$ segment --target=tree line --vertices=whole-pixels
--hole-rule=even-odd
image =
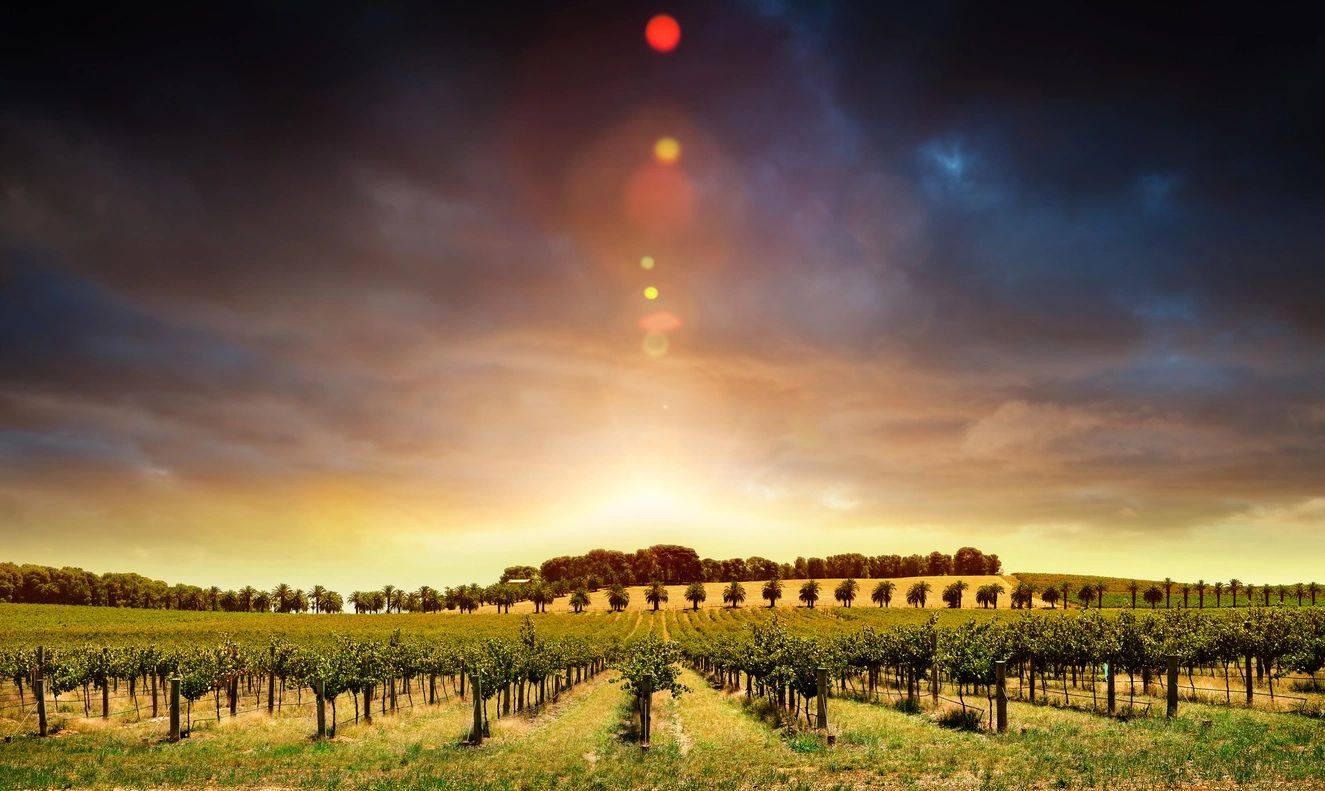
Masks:
[[[700,557],[694,549],[676,545],[655,545],[631,553],[596,548],[582,555],[559,556],[544,561],[538,566],[511,566],[504,570],[501,581],[538,578],[548,583],[567,582],[591,589],[614,585],[645,585],[657,581],[666,584],[686,584],[696,582],[760,581],[776,577],[781,579],[832,578],[883,578],[956,575],[997,575],[1003,571],[999,556],[973,547],[962,547],[952,554],[934,551],[926,555],[867,555],[860,553],[848,553],[817,557],[797,557],[793,562],[781,563],[758,556],[720,560]]]

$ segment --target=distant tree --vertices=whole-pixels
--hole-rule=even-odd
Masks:
[[[395,585],[387,584],[383,586],[381,591],[383,595],[387,612],[390,612],[393,602],[396,589]]]
[[[1316,606],[1317,599],[1317,595],[1320,586],[1314,581],[1307,585],[1312,607]]]
[[[927,598],[932,588],[929,582],[924,581],[920,581],[911,585],[908,589],[906,597],[907,604],[918,608],[924,608],[927,603]]]
[[[764,583],[761,594],[762,598],[767,601],[770,608],[775,607],[778,600],[782,597],[783,585],[781,579],[774,577]]]
[[[1238,604],[1238,593],[1242,586],[1242,582],[1235,578],[1228,583],[1228,587],[1233,603],[1233,607],[1236,608]]]
[[[608,597],[609,608],[614,612],[618,612],[622,611],[628,606],[629,600],[629,593],[621,583],[617,583],[610,586]]]
[[[746,593],[744,587],[739,581],[733,580],[724,588],[722,595],[724,603],[729,605],[733,608],[739,608],[740,604],[744,602],[746,598]]]
[[[1250,583],[1246,583],[1245,590],[1247,597],[1248,607],[1250,607],[1254,604],[1255,586]]]
[[[271,603],[279,613],[289,613],[292,609],[293,590],[287,583],[280,583],[273,589],[270,599]]]
[[[326,613],[341,613],[344,607],[344,602],[340,594],[334,591],[329,590],[324,593],[321,608],[321,612]]]
[[[1198,609],[1203,609],[1205,592],[1207,588],[1207,584],[1203,579],[1199,579],[1195,586],[1198,594]]]
[[[1171,578],[1166,577],[1163,583],[1164,598],[1166,609],[1170,608],[1171,593],[1174,583]]]
[[[1082,603],[1084,609],[1088,609],[1090,604],[1095,599],[1095,590],[1094,586],[1090,584],[1085,584],[1078,592],[1078,598]]]
[[[253,609],[258,612],[272,612],[272,600],[270,595],[264,592],[260,592],[255,595],[253,602]]]
[[[1137,605],[1137,596],[1140,589],[1139,583],[1135,580],[1130,580],[1127,586],[1127,590],[1129,591],[1131,599],[1131,605],[1132,609],[1135,609]]]
[[[582,612],[590,603],[588,593],[582,588],[575,591],[570,597],[569,602],[574,612],[578,614]]]
[[[942,594],[942,598],[949,608],[961,608],[964,591],[970,586],[963,580],[959,579],[945,586]]]
[[[1222,596],[1224,588],[1224,585],[1222,581],[1218,581],[1213,585],[1213,589],[1216,599],[1216,607],[1219,608],[1222,606]]]
[[[1070,583],[1065,581],[1061,585],[1060,598],[1065,610],[1069,608],[1070,594]]]
[[[986,608],[990,606],[997,610],[998,597],[1006,590],[1001,584],[995,583],[991,583],[982,586],[977,589],[976,596],[977,603]]]
[[[1103,598],[1106,586],[1102,583],[1095,586],[1095,591],[1097,598],[1097,605],[1099,609],[1103,609]]]
[[[819,596],[821,585],[817,580],[811,579],[801,585],[798,598],[802,602],[809,608],[814,608]]]
[[[1184,582],[1180,587],[1183,599],[1183,608],[1185,609],[1189,608],[1189,597],[1192,586]]]
[[[221,590],[218,586],[211,586],[208,590],[210,605],[213,612],[217,611]]]
[[[1042,601],[1048,603],[1051,609],[1055,609],[1055,607],[1060,595],[1058,590],[1052,586],[1047,586],[1041,597]]]
[[[858,582],[853,578],[848,578],[841,581],[836,587],[834,593],[835,599],[841,603],[845,607],[851,607],[859,588]]]
[[[684,598],[692,603],[692,609],[697,611],[700,604],[706,600],[707,593],[704,585],[699,582],[692,582],[686,589],[684,593]]]
[[[1036,592],[1036,586],[1026,583],[1018,583],[1014,589],[1011,596],[1011,600],[1013,608],[1020,609],[1029,609],[1033,607],[1034,596]]]
[[[322,585],[314,585],[310,593],[309,599],[315,614],[322,612],[322,605],[327,590]]]
[[[1164,593],[1159,587],[1152,584],[1143,594],[1144,600],[1151,605],[1153,611],[1158,603],[1164,600]]]
[[[239,592],[241,604],[243,611],[248,612],[254,610],[254,601],[258,592],[253,586],[245,585]]]
[[[876,584],[871,595],[871,599],[880,607],[889,607],[896,587],[895,583],[890,580],[882,580]]]
[[[1281,607],[1284,603],[1284,601],[1286,594],[1286,588],[1283,584],[1279,584],[1276,589],[1278,596],[1278,602]]]
[[[1304,594],[1304,584],[1298,582],[1295,587],[1296,598],[1298,607],[1302,606]]]
[[[645,593],[645,599],[647,603],[651,604],[654,611],[658,611],[660,604],[668,601],[668,591],[665,585],[660,581],[654,581],[647,586]]]

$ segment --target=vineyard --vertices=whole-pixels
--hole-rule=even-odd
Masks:
[[[598,787],[650,786],[658,777],[727,778],[717,786],[854,784],[876,771],[905,779],[916,756],[945,754],[949,773],[961,784],[1019,788],[1019,771],[1051,781],[1063,779],[1063,765],[1040,762],[1083,747],[1069,739],[1047,752],[1039,740],[1083,729],[1108,735],[1067,785],[1125,781],[1141,765],[1143,779],[1323,779],[1325,686],[1316,677],[1325,662],[1325,610],[1258,608],[1233,612],[1024,612],[974,618],[968,613],[744,609],[431,619],[469,628],[410,632],[408,616],[359,619],[384,633],[244,632],[204,635],[189,618],[147,640],[114,623],[102,634],[30,627],[21,639],[11,627],[0,644],[0,663],[9,682],[0,698],[0,787],[141,784],[149,767],[171,766],[173,784],[245,785],[275,777],[284,785],[500,785],[504,772],[533,787],[571,781]],[[223,748],[246,756],[235,766],[202,760]],[[114,756],[102,765],[68,761],[87,750]],[[368,768],[363,778],[327,779],[346,764]],[[1006,700],[1007,733],[999,733],[999,698]],[[546,756],[543,765],[525,762],[532,752]],[[179,723],[170,715],[177,694]]]

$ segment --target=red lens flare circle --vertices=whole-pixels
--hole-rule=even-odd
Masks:
[[[655,50],[661,53],[668,53],[672,51],[678,46],[681,36],[681,30],[678,22],[672,16],[665,14],[660,14],[653,17],[646,25],[645,36],[647,43]]]

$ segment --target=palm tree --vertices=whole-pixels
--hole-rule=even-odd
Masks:
[[[1233,607],[1237,608],[1238,592],[1242,586],[1241,581],[1235,578],[1230,580],[1228,585],[1233,601]]]
[[[1297,606],[1301,608],[1304,594],[1304,585],[1300,582],[1295,585],[1295,590],[1297,601]]]
[[[915,583],[908,588],[906,599],[907,604],[920,608],[925,608],[928,595],[932,589],[930,583],[923,581]]]
[[[1033,601],[1036,590],[1036,586],[1026,583],[1020,583],[1013,589],[1011,600],[1014,608],[1024,608],[1029,609],[1033,607]]]
[[[1183,608],[1185,609],[1189,608],[1189,596],[1191,589],[1191,585],[1184,583],[1179,587],[1183,597]]]
[[[1218,581],[1214,584],[1213,588],[1216,598],[1216,607],[1218,608],[1222,607],[1222,594],[1224,589],[1224,585],[1222,581]]]
[[[802,584],[799,591],[799,600],[805,604],[809,608],[814,608],[815,604],[819,597],[819,593],[821,588],[821,583],[812,579]]]
[[[692,603],[693,610],[697,611],[701,602],[705,601],[707,596],[705,586],[700,582],[692,582],[686,589],[684,593],[684,598]]]
[[[1102,583],[1095,586],[1097,600],[1097,605],[1099,609],[1103,609],[1103,598],[1105,591],[1105,585]]]
[[[763,586],[761,594],[763,599],[767,601],[770,608],[776,607],[776,602],[782,597],[783,585],[781,579],[774,577],[766,582]]]
[[[1251,607],[1254,603],[1254,598],[1255,588],[1253,584],[1248,583],[1245,588],[1248,600],[1248,607]]]
[[[871,599],[881,607],[886,607],[890,606],[891,599],[895,590],[895,583],[890,580],[883,580],[876,584],[871,595]]]
[[[970,585],[963,580],[959,579],[946,586],[942,594],[943,601],[951,608],[961,609],[963,593]]]
[[[1151,605],[1153,611],[1160,601],[1164,600],[1164,595],[1160,588],[1152,584],[1144,593],[1144,600]]]
[[[293,592],[289,585],[285,583],[280,583],[273,590],[271,596],[271,600],[275,605],[278,612],[285,613],[290,611],[290,601]]]
[[[1140,590],[1140,584],[1135,580],[1133,580],[1128,583],[1127,589],[1131,596],[1131,605],[1132,609],[1136,609],[1138,591]]]
[[[739,608],[740,604],[746,599],[746,593],[744,587],[739,581],[733,580],[729,585],[724,588],[722,595],[723,600],[725,604],[729,604],[733,608]]]
[[[994,609],[997,609],[997,604],[998,596],[1002,594],[1005,589],[1001,584],[996,583],[992,583],[980,587],[977,591],[976,596],[976,600],[981,606],[986,608],[992,605]]]
[[[389,613],[392,607],[394,595],[396,591],[396,586],[389,584],[383,586],[382,591],[381,591],[384,597],[386,611]]]
[[[1070,595],[1070,583],[1065,581],[1061,585],[1061,601],[1063,602],[1065,611],[1069,607]]]
[[[1088,584],[1082,587],[1078,593],[1078,599],[1083,603],[1083,609],[1088,609],[1091,602],[1095,597],[1095,589],[1092,585]]]
[[[668,601],[668,591],[665,585],[659,581],[654,581],[646,588],[645,595],[645,601],[652,605],[654,612],[658,611],[660,604]]]
[[[1312,607],[1316,606],[1317,594],[1320,587],[1315,581],[1308,583],[1308,593],[1309,591]]]
[[[619,612],[625,609],[629,602],[629,593],[622,584],[617,583],[611,586],[608,597],[608,601],[610,609],[615,612]]]
[[[1047,602],[1051,609],[1055,609],[1055,605],[1059,598],[1059,592],[1054,586],[1047,586],[1041,597],[1042,601]]]
[[[310,594],[310,601],[315,614],[321,612],[323,600],[326,594],[326,589],[320,585],[314,585]]]
[[[1278,598],[1280,606],[1284,605],[1284,601],[1286,593],[1286,587],[1281,584],[1277,586],[1277,590]]]
[[[569,602],[576,614],[581,613],[589,604],[589,597],[586,591],[582,588],[575,591],[570,597]]]
[[[835,599],[840,602],[846,607],[850,608],[860,586],[855,579],[848,578],[839,583],[836,587],[834,593]]]
[[[1170,608],[1171,591],[1174,584],[1173,579],[1166,577],[1163,583],[1164,594],[1164,598],[1166,609]]]
[[[1198,595],[1198,609],[1203,609],[1204,596],[1207,586],[1203,578],[1196,583],[1196,588]]]
[[[252,611],[254,600],[257,594],[257,590],[250,585],[246,585],[239,592],[241,602],[243,607],[243,611],[248,612]]]
[[[218,601],[222,590],[217,586],[211,586],[208,590],[211,608],[212,611],[216,611],[218,606]]]

